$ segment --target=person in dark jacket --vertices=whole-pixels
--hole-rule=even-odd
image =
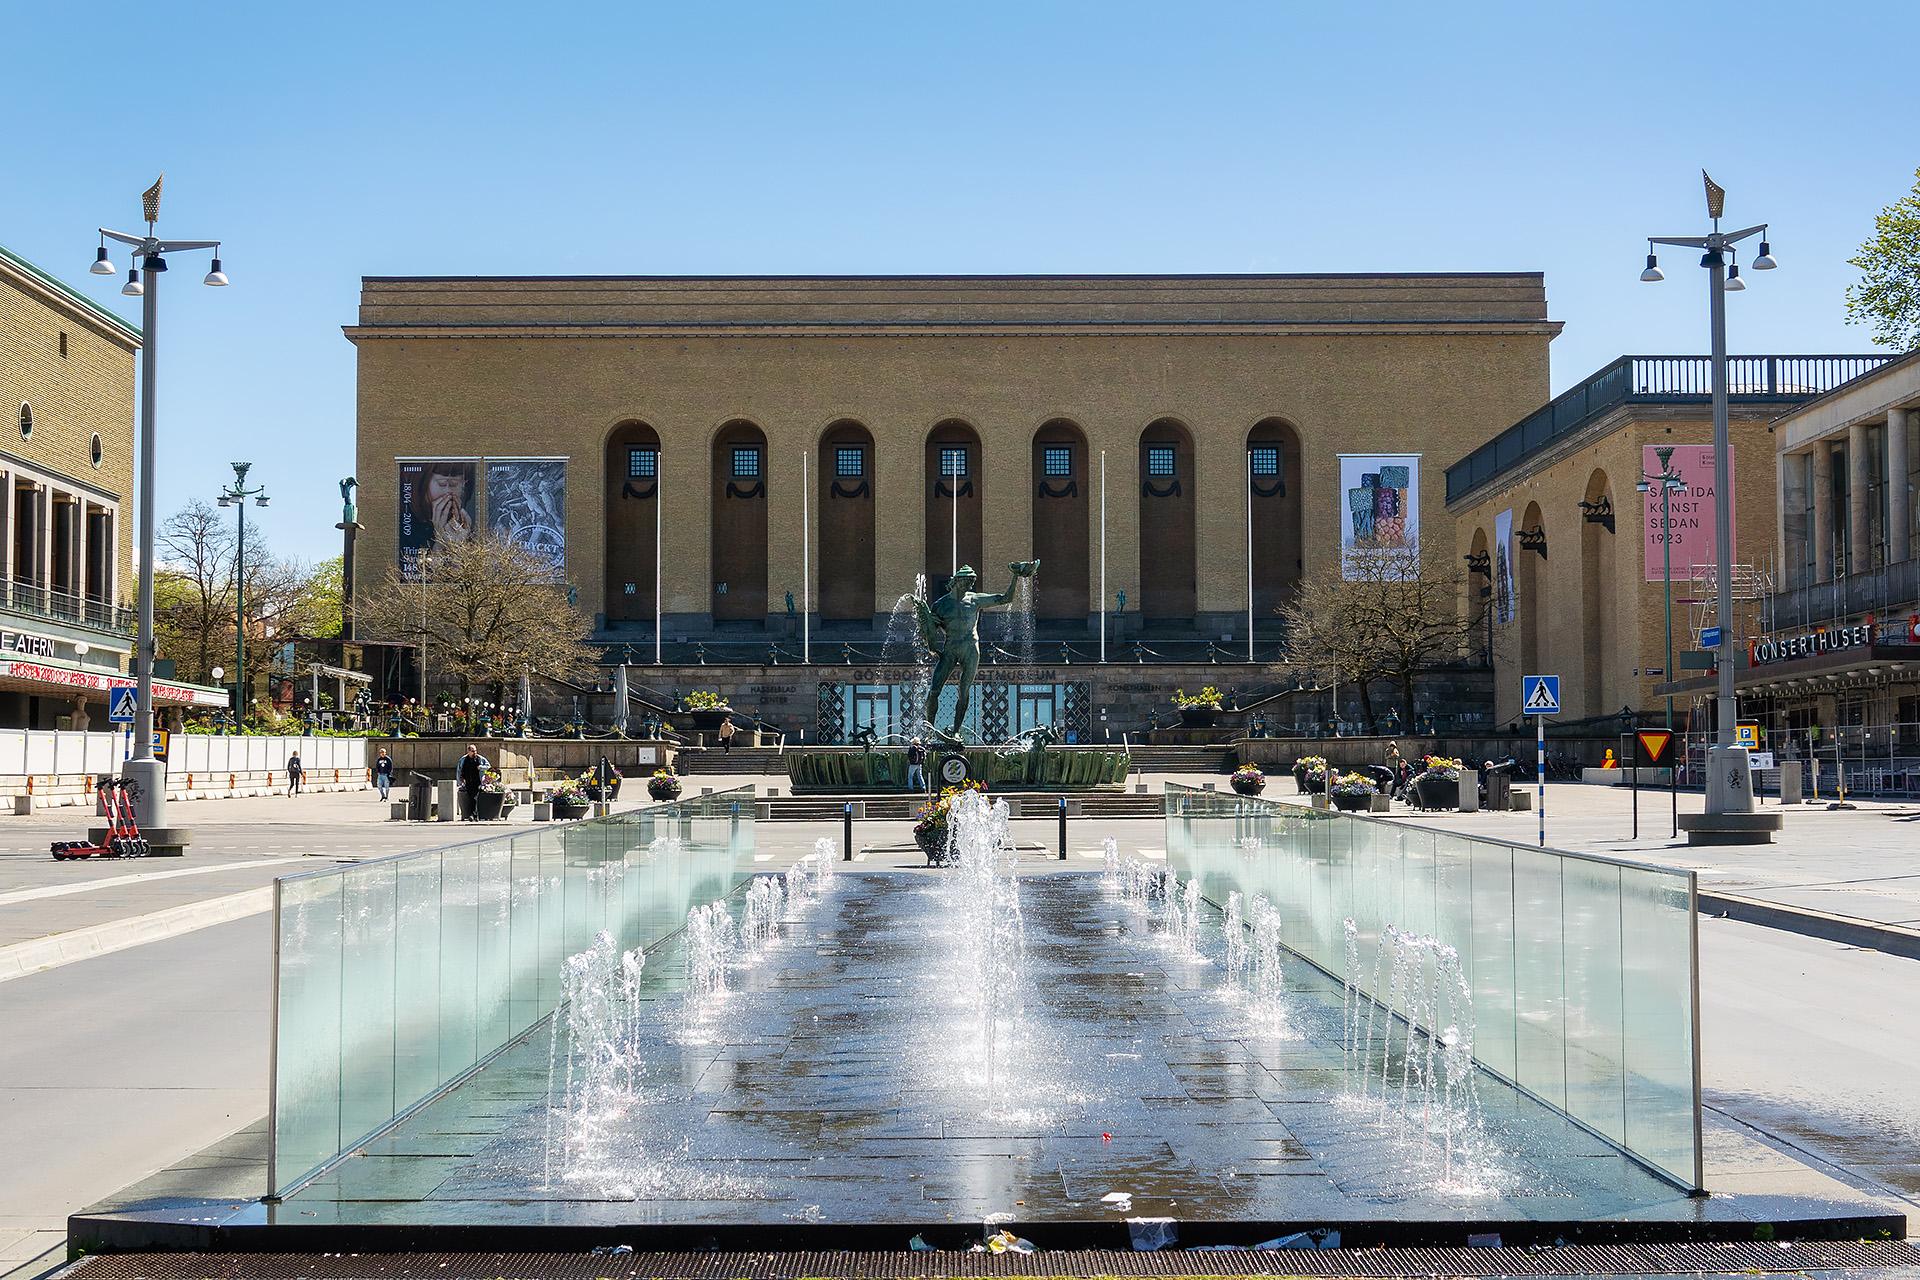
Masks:
[[[394,772],[393,760],[385,748],[380,748],[373,769],[374,778],[382,802],[388,801]]]
[[[297,750],[289,758],[286,765],[287,783],[287,794],[291,796],[300,794],[304,772],[303,766]]]
[[[485,770],[485,763],[479,754],[477,746],[469,744],[456,769],[459,816],[462,821],[474,820],[477,804],[477,799]]]

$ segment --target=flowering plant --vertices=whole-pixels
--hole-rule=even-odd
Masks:
[[[944,787],[939,795],[921,806],[917,814],[914,830],[917,838],[944,834],[949,824],[951,808],[956,798],[963,792],[986,792],[987,788],[984,782],[977,780],[971,780],[961,785]]]
[[[487,794],[496,794],[505,795],[506,789],[502,776],[499,771],[490,769],[483,772],[479,788],[480,792]]]
[[[1326,758],[1318,756],[1303,756],[1295,760],[1294,769],[1308,778],[1317,779],[1326,776],[1329,772],[1329,765]]]
[[[655,769],[649,779],[654,782],[671,783],[678,783],[679,779],[677,775],[665,768]]]
[[[585,805],[588,801],[585,785],[581,778],[576,777],[562,780],[552,785],[546,792],[546,798],[548,802],[572,805]]]
[[[1232,776],[1236,778],[1255,779],[1264,781],[1265,775],[1258,765],[1250,762],[1239,766],[1234,772]]]
[[[727,703],[717,692],[706,690],[697,690],[686,695],[684,701],[688,710],[717,710],[727,708]]]
[[[1465,766],[1462,759],[1432,755],[1423,756],[1424,770],[1422,776],[1444,781],[1458,781]]]
[[[1220,710],[1223,706],[1223,695],[1216,686],[1207,685],[1194,695],[1188,695],[1181,689],[1176,689],[1172,699],[1175,706],[1181,709],[1203,709]]]
[[[1339,777],[1332,782],[1329,789],[1332,794],[1346,796],[1370,796],[1376,793],[1377,788],[1370,777],[1357,773],[1349,773]]]

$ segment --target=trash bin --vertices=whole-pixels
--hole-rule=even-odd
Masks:
[[[407,820],[412,821],[429,822],[431,815],[433,779],[427,775],[416,772],[410,775],[407,803]]]
[[[1511,807],[1511,788],[1512,780],[1509,772],[1499,769],[1489,771],[1487,779],[1487,796],[1485,808],[1493,812],[1508,812]]]

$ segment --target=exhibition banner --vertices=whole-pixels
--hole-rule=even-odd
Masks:
[[[486,464],[488,527],[492,536],[515,543],[544,561],[558,577],[565,569],[565,510],[566,464],[565,459],[488,459]]]
[[[1516,614],[1516,596],[1514,575],[1513,512],[1509,507],[1497,514],[1494,527],[1492,577],[1495,622],[1505,625],[1514,621]]]
[[[470,540],[476,530],[475,507],[478,468],[474,459],[403,459],[398,461],[398,565],[403,581],[421,580],[420,558],[438,546]]]
[[[1684,484],[1666,499],[1670,528],[1663,534],[1670,542],[1672,575],[1677,582],[1691,579],[1694,569],[1715,565],[1714,531],[1716,502],[1713,447],[1709,445],[1681,445],[1673,448],[1670,463],[1672,471]],[[1663,554],[1662,497],[1658,484],[1643,495],[1643,580],[1648,583],[1664,581],[1666,560]],[[1643,446],[1642,474],[1652,477],[1662,474],[1655,446]]]
[[[1420,455],[1344,455],[1339,455],[1341,544],[1343,574],[1349,578],[1357,577],[1366,554],[1418,552],[1418,478]]]

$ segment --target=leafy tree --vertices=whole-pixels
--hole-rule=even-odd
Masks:
[[[1901,350],[1920,348],[1920,170],[1916,170],[1914,187],[1906,196],[1884,208],[1876,218],[1874,234],[1848,263],[1862,272],[1861,281],[1846,288],[1846,315],[1850,323],[1872,325],[1875,343]]]
[[[508,688],[526,671],[560,679],[585,672],[595,664],[596,652],[584,642],[591,625],[570,600],[567,585],[556,580],[550,560],[532,554],[516,542],[493,537],[478,537],[435,547],[430,577],[425,583],[403,581],[397,569],[390,569],[384,581],[356,600],[356,635],[402,643],[426,642],[429,666],[456,679],[463,699],[477,687]]]

